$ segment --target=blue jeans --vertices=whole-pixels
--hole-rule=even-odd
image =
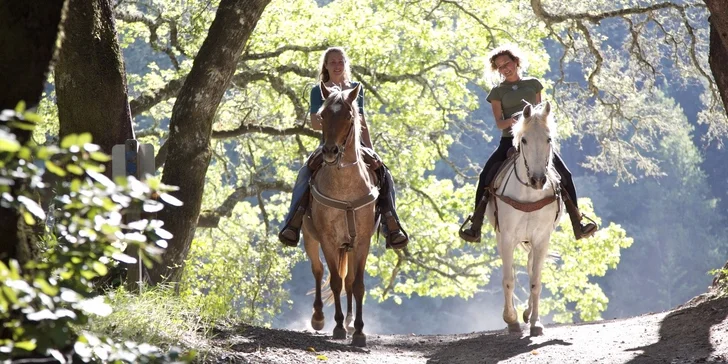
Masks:
[[[283,228],[289,223],[300,203],[303,197],[308,191],[309,187],[309,183],[312,173],[307,163],[305,163],[299,170],[297,178],[293,189],[292,198],[288,213],[284,221]]]

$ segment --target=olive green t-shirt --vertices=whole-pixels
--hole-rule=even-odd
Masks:
[[[535,104],[537,95],[541,92],[543,86],[538,79],[531,77],[525,77],[514,83],[506,82],[502,82],[491,90],[487,97],[487,101],[497,100],[501,102],[504,119],[510,118],[514,114],[522,111],[527,104],[525,103]],[[512,137],[511,128],[502,130],[502,137]]]

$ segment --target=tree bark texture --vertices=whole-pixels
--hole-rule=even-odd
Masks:
[[[65,9],[66,0],[36,0],[14,1],[0,1],[0,109],[14,109],[19,101],[23,100],[28,108],[36,107],[41,98],[47,74],[52,66],[61,24]],[[0,207],[0,260],[6,263],[11,259],[17,259],[22,263],[32,258],[27,253],[34,250],[29,246],[30,242],[26,239],[20,239],[18,235],[18,224],[19,216],[16,210]],[[24,144],[30,139],[30,132],[15,131],[18,141]]]
[[[165,222],[164,227],[174,235],[165,251],[162,264],[155,265],[150,271],[151,283],[156,284],[164,281],[175,282],[179,280],[195,231],[203,197],[206,172],[211,158],[210,142],[214,115],[235,72],[239,58],[265,8],[271,0],[221,0],[213,22],[173,107],[168,142],[168,155],[163,173],[162,183],[179,186],[180,190],[174,195],[185,204],[180,207],[166,206],[157,216]]]
[[[725,110],[728,112],[728,1],[722,0],[704,0],[711,14],[709,19],[710,25],[710,45],[709,62],[713,76],[718,87]]]
[[[58,134],[62,138],[68,134],[91,132],[94,143],[99,145],[105,153],[110,154],[113,146],[117,144],[124,144],[125,140],[134,138],[132,122],[127,95],[127,86],[123,58],[117,38],[111,0],[69,0],[68,15],[64,23],[65,39],[55,71],[55,78],[60,129]]]

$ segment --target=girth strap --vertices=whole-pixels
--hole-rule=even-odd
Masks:
[[[353,243],[356,236],[357,236],[355,218],[355,211],[376,201],[379,195],[378,189],[371,189],[368,194],[354,201],[343,201],[331,198],[324,195],[317,189],[315,185],[311,184],[311,192],[314,199],[318,202],[326,206],[345,211],[346,213],[346,222],[349,235],[349,239],[347,250],[353,248]]]

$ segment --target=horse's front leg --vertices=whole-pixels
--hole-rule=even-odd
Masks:
[[[527,273],[530,279],[532,276],[533,267],[533,263],[534,259],[533,260],[534,251],[531,247],[533,245],[529,243],[527,247],[528,252],[527,269]],[[529,296],[526,309],[523,313],[523,319],[524,323],[529,323],[530,317],[532,310],[532,306],[533,302],[532,297],[529,292]]]
[[[355,277],[353,272],[355,271],[355,259],[352,251],[351,253],[350,251],[348,259],[348,273],[345,280],[344,284],[344,288],[346,292],[347,302],[347,311],[345,321],[345,327],[348,333],[351,334],[353,333],[355,329],[352,325],[354,319],[353,314],[353,301],[352,297],[353,293],[353,284]]]
[[[319,331],[323,329],[325,325],[325,319],[323,311],[322,292],[322,282],[324,271],[324,267],[319,256],[319,243],[312,238],[304,228],[304,246],[310,261],[312,271],[315,281],[315,297],[313,305],[313,312],[311,320],[311,325],[314,330]]]
[[[508,325],[509,332],[514,333],[520,333],[521,329],[519,324],[516,310],[513,303],[513,295],[515,284],[515,279],[513,269],[513,257],[515,244],[512,243],[510,238],[507,238],[499,234],[498,239],[498,249],[502,260],[503,278],[502,283],[504,294],[504,301],[503,319]]]
[[[366,336],[363,332],[364,323],[363,320],[363,300],[365,292],[364,275],[367,256],[369,252],[369,244],[359,244],[359,248],[352,258],[356,260],[354,264],[355,268],[354,272],[350,272],[355,276],[353,283],[353,291],[356,302],[356,318],[354,322],[355,331],[352,336],[352,345],[359,347],[366,347]]]
[[[346,339],[347,333],[343,325],[344,317],[341,306],[341,292],[343,284],[341,275],[339,273],[339,266],[341,259],[346,259],[346,254],[341,254],[337,250],[336,257],[331,259],[326,259],[329,268],[330,276],[330,286],[333,294],[335,307],[335,314],[334,318],[336,322],[336,325],[333,331],[333,340],[341,340]]]
[[[543,265],[548,253],[548,248],[549,242],[548,239],[537,244],[534,244],[533,249],[528,260],[533,259],[532,266],[529,276],[530,286],[529,306],[531,311],[530,314],[530,336],[538,336],[543,334],[543,326],[540,321],[539,314],[539,304],[540,294],[542,289],[541,276]]]

